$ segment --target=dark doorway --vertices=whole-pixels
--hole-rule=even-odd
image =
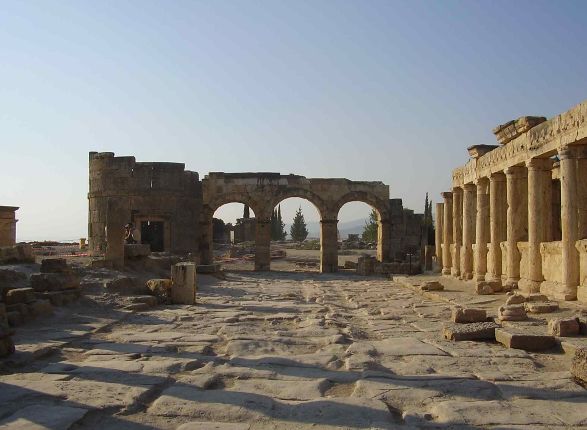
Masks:
[[[160,221],[142,221],[141,224],[141,243],[146,244],[146,243],[150,244],[151,252],[160,252],[164,251],[164,222]]]

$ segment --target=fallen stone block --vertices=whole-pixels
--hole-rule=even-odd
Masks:
[[[121,277],[111,280],[107,281],[103,284],[105,289],[112,292],[115,292],[127,295],[138,294],[145,292],[147,292],[145,286],[137,279],[133,277]]]
[[[526,297],[516,293],[508,293],[509,297],[506,301],[506,305],[511,305],[522,304],[526,302]]]
[[[551,349],[557,344],[554,336],[546,335],[538,335],[519,333],[506,330],[501,328],[495,330],[495,335],[496,341],[508,348],[519,349],[530,351],[539,351]]]
[[[448,340],[458,341],[479,340],[495,340],[495,329],[501,326],[493,322],[475,322],[477,323],[454,324],[448,325],[443,328],[443,337]]]
[[[582,315],[578,315],[577,318],[579,324],[580,330],[580,334],[583,335],[587,335],[587,316]]]
[[[5,357],[10,355],[14,353],[15,351],[15,346],[10,336],[6,336],[2,338],[0,338],[0,357]]]
[[[19,303],[32,303],[35,299],[35,291],[31,288],[18,288],[16,289],[12,289],[7,292],[5,299],[6,304],[11,305]]]
[[[572,362],[570,371],[572,376],[583,384],[583,385],[587,384],[587,348],[576,348],[574,356]]]
[[[528,319],[524,305],[511,305],[501,306],[498,310],[498,319],[502,321],[522,321]]]
[[[205,274],[210,274],[217,273],[221,271],[221,265],[217,263],[216,264],[200,265],[199,264],[196,268],[196,273]]]
[[[28,306],[30,313],[34,316],[40,316],[49,315],[53,313],[53,307],[49,300],[37,300],[29,305]]]
[[[490,295],[499,292],[503,291],[503,287],[499,281],[481,281],[476,283],[476,293],[480,295]]]
[[[456,307],[452,309],[452,321],[456,323],[468,323],[483,322],[487,321],[487,315],[485,310],[472,308],[466,308]]]
[[[440,291],[444,290],[444,286],[438,281],[426,281],[422,283],[419,286],[420,291]]]
[[[195,263],[189,263],[185,262],[183,263],[179,263],[172,266],[172,283],[171,294],[172,302],[176,304],[196,304],[196,270]]]
[[[7,320],[8,324],[12,327],[16,327],[21,325],[24,323],[24,319],[21,313],[19,312],[14,311],[12,312],[8,312],[7,315]]]
[[[558,302],[525,302],[525,308],[528,313],[540,314],[545,313],[549,313],[557,311],[559,308]]]
[[[67,265],[67,261],[63,258],[53,258],[49,259],[43,259],[41,263],[41,267],[40,269],[41,273],[67,273],[71,271],[70,267]]]
[[[80,284],[78,277],[72,273],[68,272],[69,273],[47,273],[33,274],[30,279],[32,288],[37,292],[50,291],[55,291],[78,288]]]
[[[565,337],[578,335],[580,332],[580,327],[579,322],[577,318],[557,318],[549,321],[548,328],[548,333],[551,335]]]
[[[345,260],[344,267],[346,269],[355,269],[357,268],[357,264],[356,262],[347,260],[346,262]]]
[[[61,306],[66,305],[73,302],[78,299],[81,295],[80,289],[71,289],[73,290],[53,291],[47,292],[37,293],[37,298],[42,299],[49,300],[53,306]]]
[[[526,301],[529,302],[547,302],[549,301],[548,297],[543,294],[537,293],[531,293],[526,295]]]
[[[141,258],[146,257],[151,254],[150,244],[124,244],[124,255],[125,259],[137,259]]]

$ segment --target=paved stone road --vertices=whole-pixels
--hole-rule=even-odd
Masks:
[[[59,329],[72,334],[56,353],[35,361],[14,373],[0,376],[0,428],[97,429],[200,429],[453,428],[546,429],[587,428],[587,391],[570,379],[568,358],[561,354],[535,354],[505,349],[497,344],[443,341],[440,336],[442,324],[450,318],[450,308],[446,303],[429,300],[388,280],[347,275],[229,273],[226,281],[203,279],[198,307],[170,306],[130,315],[93,334],[79,326],[93,322],[91,314]]]

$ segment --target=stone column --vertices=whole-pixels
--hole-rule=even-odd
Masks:
[[[565,300],[572,300],[576,299],[579,282],[579,255],[575,245],[579,235],[578,226],[578,198],[577,187],[578,183],[577,160],[577,150],[572,147],[565,147],[559,150],[560,166],[561,200],[561,220],[562,242],[562,287],[561,291],[552,292],[556,299]]]
[[[382,219],[378,221],[377,251],[377,260],[380,262],[389,262],[390,258],[390,244],[391,224],[389,219]]]
[[[505,285],[510,288],[517,288],[518,282],[520,278],[520,262],[521,256],[517,246],[518,242],[527,240],[527,171],[525,166],[513,166],[505,169],[507,190],[507,264],[507,278]]]
[[[255,244],[256,248],[255,261],[255,271],[270,271],[270,257],[271,221],[267,219],[256,218],[256,227]]]
[[[453,192],[443,192],[441,194],[444,200],[444,206],[443,204],[444,214],[443,219],[444,223],[443,234],[442,261],[442,275],[450,275],[452,266],[451,257],[451,248],[453,240],[453,222],[452,218],[453,204]]]
[[[501,277],[503,273],[502,262],[501,242],[506,241],[506,215],[507,217],[506,180],[505,176],[502,172],[498,172],[491,175],[489,179],[490,183],[490,243],[490,253],[492,272],[486,275],[486,281],[496,281],[503,282]]]
[[[337,225],[338,221],[335,217],[334,219],[321,219],[320,224],[321,231],[320,234],[321,253],[320,264],[320,269],[321,273],[332,273],[338,271],[338,234]]]
[[[130,208],[120,200],[115,198],[109,198],[107,202],[107,216],[105,230],[106,228],[106,241],[105,260],[112,262],[113,267],[119,269],[124,266],[124,237],[125,231],[124,227],[130,218]]]
[[[435,249],[436,259],[438,270],[442,270],[443,266],[442,245],[444,233],[444,203],[436,203],[435,212]]]
[[[582,145],[577,147],[577,184],[578,194],[577,198],[578,210],[578,240],[587,239],[587,145]]]
[[[528,173],[528,268],[526,276],[520,279],[519,286],[520,290],[527,293],[536,293],[540,291],[540,284],[544,279],[542,271],[542,257],[540,251],[540,243],[551,241],[551,212],[552,190],[552,160],[535,158],[526,162]]]
[[[477,199],[476,226],[475,230],[476,234],[475,265],[475,280],[478,282],[485,281],[485,277],[487,270],[487,257],[489,234],[489,221],[490,217],[489,208],[489,182],[488,178],[479,178],[476,183],[477,191]]]
[[[453,248],[451,253],[452,261],[452,265],[451,274],[458,278],[461,274],[461,269],[460,265],[461,261],[460,254],[462,243],[462,213],[463,207],[462,203],[463,197],[463,189],[457,187],[453,189],[453,209],[452,213],[453,229]]]
[[[172,283],[171,288],[171,301],[175,304],[183,304],[192,305],[196,303],[196,292],[197,288],[196,281],[196,264],[189,262],[185,262],[181,263],[177,263],[171,267],[171,279]]]
[[[463,198],[463,244],[461,254],[462,261],[461,268],[461,278],[467,280],[473,279],[473,252],[472,245],[475,240],[476,203],[476,186],[473,184],[465,184],[463,188],[464,189]]]

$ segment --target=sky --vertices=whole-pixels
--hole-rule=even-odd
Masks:
[[[250,171],[293,173],[311,177],[342,177],[387,183],[392,198],[402,198],[405,206],[422,212],[426,191],[436,203],[442,191],[450,189],[451,170],[467,161],[466,147],[477,143],[495,144],[492,127],[523,115],[554,116],[585,100],[587,93],[587,1],[430,1],[322,0],[260,1],[250,0],[202,1],[0,1],[0,205],[19,206],[18,240],[43,239],[75,239],[87,236],[88,151],[112,151],[119,155],[135,155],[138,161],[180,161],[203,177],[209,171],[241,172]],[[344,212],[348,219],[364,217],[369,209],[359,205]],[[292,215],[299,204],[295,202],[283,209]],[[234,217],[237,210],[226,209],[223,216]]]

